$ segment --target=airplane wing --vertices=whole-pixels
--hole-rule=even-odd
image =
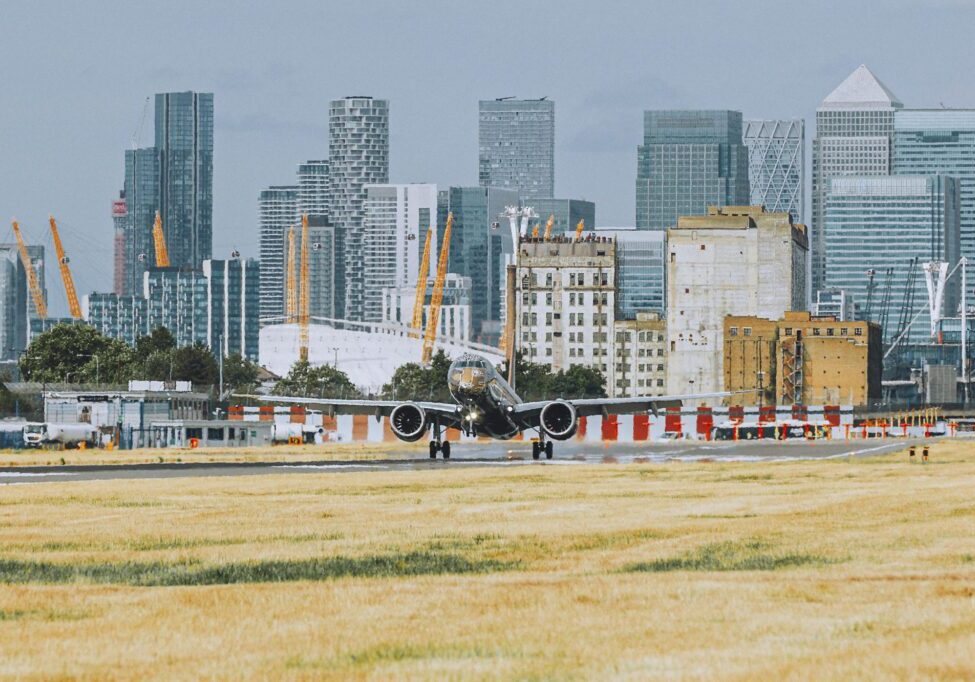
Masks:
[[[317,408],[330,415],[352,415],[363,414],[377,417],[388,416],[394,408],[408,401],[400,401],[357,399],[338,399],[246,394],[235,394],[234,397],[251,399],[271,403],[297,404]],[[440,416],[444,421],[445,425],[459,420],[457,405],[448,403],[413,401],[429,414]]]
[[[707,393],[655,396],[646,396],[627,398],[594,398],[565,400],[575,406],[578,416],[586,416],[612,414],[628,414],[648,412],[656,413],[658,409],[670,406],[680,405],[683,401],[731,396],[735,392],[713,392]],[[513,412],[524,419],[537,418],[543,407],[553,401],[545,400],[518,404],[514,406]]]

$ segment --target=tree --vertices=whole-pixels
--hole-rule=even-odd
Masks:
[[[601,372],[593,368],[581,365],[574,365],[566,370],[561,370],[551,377],[550,387],[553,397],[563,397],[569,399],[592,398],[606,398],[605,385],[605,380]]]
[[[135,345],[135,352],[140,361],[144,361],[155,353],[169,351],[176,348],[176,344],[175,339],[170,331],[164,327],[157,327],[150,334],[137,338]]]
[[[218,367],[217,362],[209,348],[201,343],[175,349],[170,351],[172,364],[172,381],[190,381],[196,384],[216,384],[218,380]]]
[[[345,399],[360,398],[361,394],[356,388],[345,373],[329,365],[312,366],[306,361],[299,361],[293,364],[287,376],[278,381],[272,391],[273,395],[285,395],[307,397],[323,397]]]
[[[39,382],[93,381],[97,380],[121,383],[128,379],[133,353],[124,343],[104,336],[91,326],[82,324],[59,324],[35,337],[19,361],[21,373],[25,380]]]
[[[383,398],[389,400],[426,400],[444,402],[451,400],[447,382],[447,375],[451,360],[441,348],[431,359],[430,367],[425,367],[418,363],[407,363],[397,368],[390,382],[383,386],[382,393]]]
[[[223,381],[225,390],[232,390],[238,392],[250,392],[257,387],[258,381],[259,365],[243,357],[238,353],[233,353],[223,359]]]

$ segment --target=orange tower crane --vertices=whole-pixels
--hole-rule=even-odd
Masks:
[[[421,360],[424,365],[428,365],[431,361],[439,323],[439,314],[442,303],[448,263],[449,249],[453,219],[453,215],[449,212],[440,251],[437,274],[432,294],[431,301],[426,327]]]
[[[550,240],[555,220],[554,214],[550,214],[545,227],[543,239],[546,241]]]
[[[39,318],[43,319],[47,319],[47,313],[46,302],[44,298],[43,293],[37,280],[37,275],[32,263],[25,244],[17,221],[13,219],[12,224],[18,247],[22,263],[25,270],[29,288],[35,306],[35,310]]]
[[[170,262],[164,235],[160,213],[157,211],[155,215],[155,220],[152,234],[154,243],[156,263],[156,267],[170,267]]]
[[[579,241],[582,235],[584,228],[584,219],[581,219],[576,227],[575,234],[575,241]]]
[[[419,266],[419,271],[416,284],[416,293],[413,311],[411,338],[420,338],[423,317],[427,280],[429,272],[429,263],[433,231],[428,225],[423,253]]]
[[[308,243],[309,236],[308,219],[307,214],[302,214],[302,234],[300,258],[300,286],[298,320],[299,324],[299,349],[300,359],[303,363],[308,361],[309,329],[308,330],[310,309],[309,288]]]
[[[286,287],[286,322],[290,324],[295,322],[297,318],[297,310],[298,306],[296,265],[295,260],[296,256],[295,233],[294,226],[290,226],[288,233],[288,242],[286,272],[287,272]]]
[[[65,289],[71,317],[77,320],[82,319],[82,314],[71,272],[69,266],[69,260],[65,253],[59,234],[56,223],[55,218],[50,215],[49,220],[52,237],[55,248],[62,279]]]

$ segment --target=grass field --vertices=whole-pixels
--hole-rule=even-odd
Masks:
[[[927,465],[907,463],[906,454],[863,460],[751,464],[696,463],[445,468],[441,470],[37,484],[0,487],[0,676],[108,678],[486,678],[567,679],[668,677],[693,679],[868,678],[973,679],[975,671],[975,444],[939,443]]]

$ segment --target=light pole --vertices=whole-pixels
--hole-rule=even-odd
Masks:
[[[334,353],[334,367],[337,371],[338,355],[339,347],[332,347],[332,349]]]

